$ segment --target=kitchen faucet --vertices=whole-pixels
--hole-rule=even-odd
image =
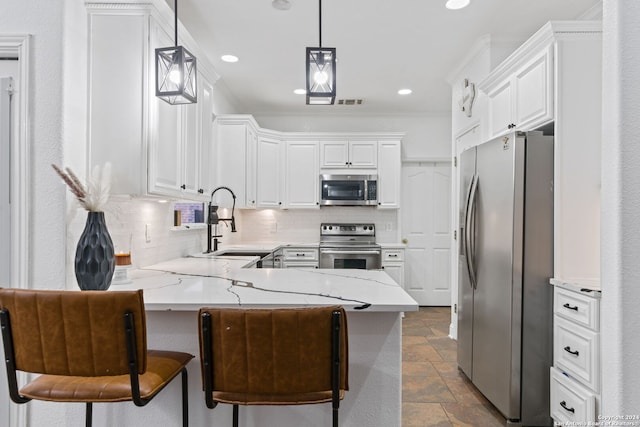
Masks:
[[[221,186],[214,189],[211,194],[211,198],[208,207],[207,230],[207,251],[204,253],[209,253],[217,251],[219,242],[218,238],[223,236],[218,234],[218,225],[220,221],[224,222],[229,221],[231,222],[231,232],[236,232],[234,212],[235,208],[236,196],[230,188],[223,186]],[[220,189],[226,190],[230,193],[233,199],[231,218],[219,218],[217,211],[218,206],[212,204],[214,194]],[[216,228],[215,234],[212,233],[212,227],[214,224]],[[212,238],[213,240],[213,251],[211,246]]]

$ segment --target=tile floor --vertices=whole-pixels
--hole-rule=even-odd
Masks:
[[[421,307],[419,312],[406,313],[403,323],[403,392],[402,427],[451,426],[464,426],[483,427],[506,426],[505,418],[494,408],[457,368],[456,357],[456,342],[448,337],[450,320],[450,307]]]

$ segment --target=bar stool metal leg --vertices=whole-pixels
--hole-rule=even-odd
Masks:
[[[239,423],[239,409],[238,405],[233,405],[233,427],[238,427]]]
[[[85,423],[86,427],[92,427],[92,402],[87,402],[86,405],[86,418]]]

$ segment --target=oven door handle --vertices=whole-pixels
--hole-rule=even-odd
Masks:
[[[377,254],[381,254],[381,252],[382,251],[373,249],[374,250],[349,250],[329,249],[320,249],[320,252],[324,254],[349,254],[358,255]]]

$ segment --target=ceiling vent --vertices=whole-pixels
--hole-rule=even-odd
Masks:
[[[361,99],[338,99],[337,102],[338,105],[361,105],[363,102],[363,100]]]

